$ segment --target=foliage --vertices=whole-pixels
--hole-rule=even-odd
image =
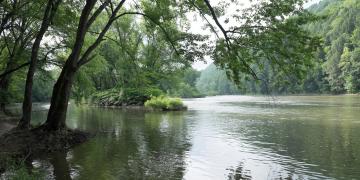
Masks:
[[[313,65],[313,53],[319,46],[319,39],[315,36],[310,35],[304,25],[318,18],[302,8],[305,0],[253,0],[249,8],[227,11],[230,6],[237,6],[241,1],[223,1],[217,5],[211,4],[209,0],[171,1],[162,0],[152,1],[145,0],[139,1],[116,0],[102,1],[97,0],[77,1],[48,0],[34,1],[27,0],[21,1],[1,0],[0,15],[4,17],[10,16],[9,23],[5,17],[0,24],[4,33],[0,33],[0,65],[3,73],[16,67],[26,65],[25,61],[31,59],[26,82],[25,95],[22,121],[29,125],[31,109],[32,80],[36,69],[59,71],[52,92],[51,103],[46,123],[44,123],[45,129],[54,130],[65,128],[67,106],[71,97],[79,102],[90,97],[95,93],[104,91],[105,104],[142,104],[148,97],[147,88],[159,89],[169,95],[180,95],[186,97],[199,96],[197,90],[193,88],[196,74],[188,71],[193,61],[203,60],[205,55],[211,56],[215,65],[225,70],[226,77],[231,78],[237,86],[251,77],[258,81],[259,77],[271,79],[284,79],[286,83],[305,78],[307,69]],[[198,12],[207,24],[204,28],[218,37],[214,40],[203,34],[193,34],[189,32],[189,20],[186,14]],[[351,76],[341,78],[337,81],[329,79],[330,85],[346,82],[346,87],[354,91],[357,71],[353,71]],[[9,81],[12,87],[14,82],[5,79],[3,87],[1,91],[9,91]],[[349,38],[345,36],[336,43],[334,48],[341,47]],[[350,56],[344,56],[342,69],[346,69],[348,60]],[[282,88],[284,84],[280,81],[273,86]],[[339,76],[341,67],[334,70]],[[46,31],[45,37],[52,40],[41,39]],[[30,25],[26,26],[27,19],[31,21]],[[333,57],[342,57],[336,52]],[[183,78],[185,74],[189,74],[189,78]],[[7,66],[15,61],[14,66]],[[24,7],[17,3],[25,3]],[[350,26],[352,21],[346,21]],[[263,74],[265,71],[272,75]],[[47,4],[46,8],[41,4]],[[219,21],[225,19],[224,23]]]
[[[238,94],[241,92],[237,88],[235,84],[227,78],[227,77],[224,70],[221,70],[217,68],[214,64],[212,64],[202,71],[200,76],[196,83],[196,86],[199,91],[204,94],[209,95],[217,95],[234,94]]]
[[[91,99],[92,103],[102,106],[113,106],[134,105],[142,105],[153,96],[159,96],[163,94],[164,93],[160,90],[156,88],[149,88],[151,87],[144,89],[126,88],[121,90],[116,89],[112,89],[95,93],[93,95]]]
[[[345,93],[343,92],[355,93],[360,91],[358,78],[354,78],[359,76],[360,69],[359,62],[359,35],[360,27],[358,22],[360,22],[360,13],[358,10],[360,7],[360,2],[355,0],[347,0],[343,1],[333,0],[325,0],[309,9],[324,17],[320,22],[311,24],[307,27],[311,32],[316,33],[322,36],[324,40],[324,46],[322,51],[318,53],[318,61],[322,66],[322,70],[325,75],[325,79],[329,85],[329,91],[336,93]]]
[[[265,61],[260,65],[253,65],[252,68],[258,72],[259,82],[247,81],[245,75],[241,75],[239,78],[241,90],[229,91],[228,89],[235,84],[225,85],[229,82],[221,80],[217,81],[217,79],[222,79],[227,72],[223,70],[215,70],[215,67],[210,67],[202,72],[197,85],[200,91],[209,94],[229,94],[238,93],[285,94],[308,93],[360,93],[360,81],[358,77],[360,77],[360,37],[360,28],[359,24],[360,16],[359,12],[360,2],[355,0],[348,0],[344,1],[334,0],[324,0],[319,3],[312,6],[307,10],[316,14],[321,18],[314,22],[311,22],[302,26],[304,29],[309,31],[312,35],[321,37],[323,42],[321,47],[315,53],[315,58],[304,58],[303,60],[310,63],[311,67],[301,68],[304,73],[302,78],[297,75],[293,69],[287,73],[283,71],[279,71],[273,64]]]
[[[109,38],[100,45],[99,50],[95,52],[96,56],[92,61],[78,71],[75,80],[76,82],[73,88],[73,97],[79,102],[92,96],[102,90],[106,95],[109,89],[116,89],[115,92],[120,92],[124,89],[141,89],[156,88],[172,96],[189,97],[200,97],[201,95],[193,86],[199,73],[189,67],[191,62],[177,55],[176,51],[169,42],[169,37],[164,36],[164,32],[147,19],[135,21],[133,16],[125,16],[122,20],[113,24],[113,32],[108,35]],[[171,31],[173,36],[180,33],[179,27],[175,27],[175,22],[172,18],[165,18],[167,19],[166,26],[171,26],[165,31]],[[167,14],[160,15],[158,10],[150,4],[144,2],[144,6],[147,8],[148,13],[156,13],[156,16],[152,20],[162,16],[167,17]],[[121,104],[118,98],[114,97],[118,95],[110,95],[112,99],[116,99],[117,103],[110,103],[111,104]],[[138,98],[134,97],[133,99],[139,99],[139,104],[143,104],[143,98]],[[102,98],[108,105],[110,98]],[[142,96],[148,97],[147,93]],[[125,39],[127,43],[122,43]],[[171,11],[167,9],[163,11]]]
[[[309,22],[317,20],[317,18],[307,11],[303,9],[303,1],[299,0],[279,0],[277,1],[260,1],[254,4],[250,7],[236,14],[229,20],[234,21],[234,25],[228,30],[223,31],[225,38],[218,40],[212,56],[214,60],[214,64],[225,70],[227,75],[237,84],[241,84],[241,78],[250,79],[254,77],[256,81],[268,65],[277,72],[287,75],[292,75],[298,78],[302,79],[306,73],[306,69],[312,65],[313,53],[319,46],[320,42],[318,37],[310,35],[302,26]],[[278,78],[287,77],[285,76],[279,76]]]
[[[191,68],[189,68],[184,70],[179,74],[175,77],[172,79],[177,79],[176,83],[169,87],[168,92],[167,94],[171,96],[177,97],[188,98],[195,98],[204,97],[204,94],[199,92],[200,91],[196,88],[196,84],[197,80],[200,76],[200,72]]]
[[[55,82],[54,77],[54,71],[46,71],[40,70],[39,72],[35,74],[33,89],[33,93],[32,95],[35,102],[46,102],[50,101],[52,88]]]
[[[164,96],[160,96],[156,97],[153,97],[145,102],[145,107],[151,108],[157,110],[170,111],[181,110],[186,109],[186,106],[185,106],[180,98],[171,98]]]
[[[177,97],[188,98],[200,98],[205,96],[205,94],[204,93],[200,93],[198,89],[197,88],[186,83],[181,83],[175,88],[177,89],[172,89],[170,94],[169,95]]]

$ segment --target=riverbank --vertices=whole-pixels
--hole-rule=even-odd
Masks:
[[[16,127],[16,123],[13,121],[6,119],[2,119],[1,117],[0,122],[0,136],[1,136],[12,129]]]
[[[2,125],[0,133],[0,173],[4,171],[8,168],[5,159],[12,159],[12,161],[17,162],[25,161],[29,159],[38,157],[48,153],[57,152],[65,152],[77,145],[81,144],[85,142],[94,135],[86,132],[75,130],[67,129],[56,131],[46,131],[40,128],[36,128],[29,130],[20,130],[15,128],[15,124],[11,123],[7,123],[1,122]]]
[[[0,153],[19,155],[23,154],[24,152],[29,153],[42,153],[58,151],[66,150],[78,144],[85,142],[91,135],[88,133],[76,130],[67,129],[63,130],[55,131],[45,131],[39,128],[28,130],[19,130],[14,128],[1,135],[0,140]]]

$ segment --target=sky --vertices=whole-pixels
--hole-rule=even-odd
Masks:
[[[205,24],[201,19],[196,13],[189,13],[187,16],[190,21],[190,27],[189,31],[192,33],[206,34],[207,35],[213,36],[214,35],[209,32],[203,30],[205,29],[202,28]],[[197,70],[202,70],[212,63],[212,62],[211,58],[207,56],[206,58],[205,56],[205,61],[198,61],[193,63],[192,67]],[[319,2],[321,0],[310,0],[303,6],[306,8],[314,4]],[[244,0],[244,1],[240,8],[248,7],[250,4],[251,3],[247,0]],[[213,5],[216,5],[217,3],[221,1],[222,0],[212,0],[209,2]],[[234,12],[235,9],[240,7],[232,7],[234,8],[229,8],[228,12],[229,11],[230,11]],[[220,22],[224,22],[224,18],[219,18]],[[213,39],[215,39],[215,37],[210,37]],[[207,19],[211,20],[213,19],[209,18]],[[231,22],[228,24],[231,25]]]

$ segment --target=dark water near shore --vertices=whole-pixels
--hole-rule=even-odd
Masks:
[[[48,173],[47,179],[92,179],[96,180],[105,179],[189,179],[193,180],[214,179],[360,179],[360,96],[309,96],[275,97],[227,96],[219,96],[200,99],[189,99],[185,101],[189,108],[187,112],[144,112],[140,110],[128,110],[70,106],[67,126],[97,133],[96,137],[66,153],[57,153],[33,161],[33,166],[44,170]],[[40,123],[46,116],[46,112],[34,112],[34,119]]]

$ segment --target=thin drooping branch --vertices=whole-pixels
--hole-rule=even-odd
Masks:
[[[212,17],[218,27],[221,31],[225,39],[227,50],[228,48],[228,51],[238,58],[241,63],[245,66],[248,71],[252,76],[254,79],[259,80],[258,76],[257,75],[254,70],[250,67],[250,65],[241,58],[238,53],[234,52],[234,51],[231,45],[232,44],[226,30],[225,29],[221,24],[218,19],[216,15],[215,11],[211,5],[209,1],[210,0],[204,0],[204,1],[206,5],[210,11]]]
[[[107,36],[103,36],[108,40],[109,40],[113,42],[122,48],[131,58],[135,59],[135,57],[127,50],[129,49],[124,48],[122,43],[120,43],[120,41],[111,37]],[[99,35],[101,33],[90,31],[88,32],[90,33]],[[87,63],[88,62],[90,61],[88,59],[87,61],[83,62],[84,63],[79,65],[83,65]],[[120,33],[118,31],[118,33],[120,37]]]
[[[23,68],[24,67],[28,66],[30,64],[30,60],[29,62],[26,62],[14,68],[0,74],[0,79],[6,76]],[[42,61],[47,62],[48,60],[49,53],[50,54],[56,52],[54,51],[60,48],[64,48],[60,46],[57,46],[53,48],[46,53]],[[59,66],[61,65],[56,62],[53,62],[51,63],[57,66]],[[20,46],[20,48],[23,48],[23,46]],[[27,42],[27,40],[24,41]]]
[[[6,26],[11,17],[15,15],[15,12],[17,1],[14,1],[12,5],[12,9],[7,13],[6,14],[2,19],[0,25],[0,35],[6,28],[7,30],[7,26]]]
[[[123,16],[128,15],[140,15],[148,19],[153,23],[158,26],[162,30],[165,35],[165,36],[175,52],[179,57],[180,55],[180,54],[175,45],[173,42],[173,41],[168,33],[162,25],[154,20],[148,15],[144,13],[138,12],[124,12],[115,17],[115,20]],[[78,64],[81,65],[83,65],[90,61],[89,60],[89,58],[85,63],[84,61],[86,60],[80,60]],[[115,42],[117,41],[111,38],[106,36],[102,36],[104,37]],[[91,32],[91,33],[100,34],[100,33]]]
[[[153,23],[158,26],[162,30],[169,42],[172,47],[177,55],[180,56],[180,54],[177,49],[173,41],[168,33],[165,29],[160,23],[156,21],[148,15],[144,13],[140,12],[127,12],[120,14],[118,17],[118,18],[125,15],[140,15],[148,19]]]
[[[215,13],[215,11],[208,0],[204,0],[204,2],[205,2],[207,6],[210,11],[211,15],[213,18],[216,24],[219,28],[223,34],[224,37],[226,41],[229,41],[229,38],[226,32],[226,31],[221,24],[218,19]]]
[[[202,12],[201,8],[197,6],[194,2],[195,1],[190,1],[190,2],[199,12],[202,17],[208,24],[211,30],[216,36],[218,39],[220,38],[218,33],[217,32],[214,27],[206,17],[204,13]]]
[[[225,31],[228,33],[239,34],[243,33],[242,32],[238,30],[243,29],[252,29],[267,30],[276,30],[275,28],[266,26],[254,25],[250,26],[248,25],[246,26],[236,27],[230,30]]]
[[[0,73],[0,78],[2,78],[10,74],[19,70],[24,67],[28,66],[30,63],[31,62],[27,62],[23,64],[18,66],[18,67],[12,69],[2,73],[1,75]]]
[[[26,32],[29,28],[31,24],[32,21],[26,21],[29,19],[18,19],[20,20],[19,25],[20,26],[10,30],[12,34],[7,34],[3,33],[4,35],[3,40],[4,38],[4,45],[8,50],[7,58],[7,62],[4,70],[0,75],[0,82],[4,83],[0,85],[3,91],[7,91],[8,86],[3,82],[6,82],[6,79],[11,79],[11,73],[12,73],[19,70],[24,67],[26,67],[30,63],[26,62],[20,65],[17,65],[17,60],[18,62],[21,55],[26,49],[27,44],[28,44],[33,37],[33,34],[31,30],[27,32]],[[7,39],[11,38],[13,42],[10,44]],[[14,22],[13,20],[12,23]]]

